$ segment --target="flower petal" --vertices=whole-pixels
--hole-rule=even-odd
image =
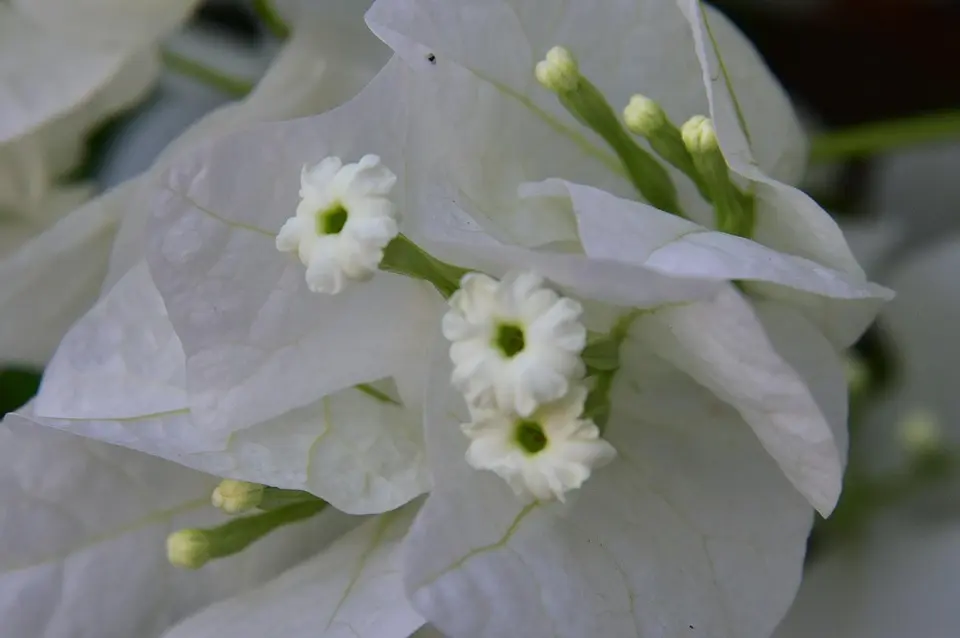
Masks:
[[[858,338],[873,320],[882,304],[892,298],[892,291],[868,282],[862,277],[827,268],[810,260],[779,252],[747,239],[706,229],[638,202],[618,198],[600,190],[559,180],[547,180],[553,188],[561,188],[568,194],[577,218],[578,231],[583,248],[588,256],[640,265],[668,275],[709,280],[743,280],[750,291],[796,305],[840,347],[847,347]]]
[[[788,606],[798,585],[811,511],[783,477],[734,412],[633,342],[614,388],[614,411],[604,436],[618,449],[618,458],[595,473],[567,504],[521,504],[502,480],[491,474],[472,470],[462,459],[467,442],[454,426],[466,408],[454,392],[433,392],[426,425],[429,454],[436,485],[410,532],[406,548],[405,582],[415,607],[443,633],[467,638],[495,638],[520,633],[531,638],[549,637],[681,635],[756,638],[768,635]],[[438,363],[434,385],[440,389],[450,370]]]
[[[842,447],[806,381],[783,356],[801,353],[808,347],[811,357],[816,353],[820,367],[834,372],[823,385],[824,389],[846,388],[836,351],[806,320],[783,307],[777,320],[792,321],[786,331],[771,320],[775,333],[770,335],[750,304],[730,286],[712,301],[667,307],[642,315],[637,320],[637,333],[653,351],[685,372],[726,402],[735,407],[798,490],[825,516],[832,510],[840,493],[843,467]],[[829,401],[830,417],[846,417],[837,412]],[[844,427],[842,419],[835,427]]]
[[[754,238],[759,242],[785,252],[805,257],[857,277],[863,277],[863,272],[850,251],[837,224],[808,195],[776,179],[795,184],[802,174],[803,153],[795,153],[786,158],[787,169],[766,165],[775,156],[764,148],[764,140],[790,138],[787,149],[799,147],[801,138],[799,125],[789,112],[787,100],[756,51],[721,14],[704,6],[701,0],[676,0],[691,27],[714,124],[722,151],[730,167],[737,173],[755,183],[757,200],[757,222]]]
[[[424,461],[419,408],[408,409],[350,387],[303,407],[245,426],[236,425],[226,434],[202,428],[191,419],[185,385],[185,356],[144,263],[130,270],[98,304],[70,330],[47,369],[36,402],[36,412],[46,425],[150,453],[217,475],[286,488],[309,490],[349,514],[379,512],[400,506],[426,490],[430,484]]]
[[[405,534],[417,509],[417,504],[372,519],[340,538],[317,556],[261,587],[215,605],[188,619],[164,634],[164,638],[260,638],[264,636],[281,636],[288,638],[407,638],[425,622],[406,601],[395,554],[397,547]]]
[[[107,257],[119,220],[125,211],[130,189],[124,185],[92,200],[69,214],[45,232],[27,242],[0,263],[0,306],[3,310],[0,325],[0,359],[36,365],[44,365],[69,327],[96,299],[107,264]]]
[[[209,505],[209,496],[218,479],[143,454],[77,437],[32,423],[28,410],[24,416],[8,415],[0,427],[0,526],[3,530],[0,558],[0,624],[5,638],[63,638],[81,635],[114,638],[157,636],[162,630],[204,606],[267,580],[325,544],[334,532],[343,531],[343,515],[333,512],[279,531],[233,558],[218,561],[195,573],[169,566],[164,549],[166,535],[180,527],[216,524],[225,517]]]
[[[200,4],[199,0],[13,0],[12,5],[20,12],[28,16],[36,23],[51,31],[82,36],[89,39],[139,47],[149,43],[166,34],[187,19],[196,6]]]
[[[309,293],[300,263],[275,249],[275,234],[296,206],[301,166],[329,155],[349,158],[376,151],[397,174],[402,174],[404,117],[402,62],[389,65],[358,98],[324,116],[255,127],[244,133],[226,137],[179,162],[169,171],[167,190],[159,194],[148,229],[148,262],[186,353],[191,405],[199,425],[221,431],[239,428],[307,404],[344,387],[405,373],[423,347],[424,340],[413,335],[435,330],[443,300],[424,283],[385,273],[334,297]],[[397,102],[395,109],[383,109],[384,102]]]
[[[256,122],[291,119],[325,111],[341,104],[353,96],[373,78],[389,57],[389,50],[369,32],[361,33],[355,31],[363,24],[334,23],[305,11],[303,16],[298,14],[293,34],[276,56],[267,71],[250,94],[240,101],[220,108],[201,118],[164,149],[150,169],[153,174],[165,170],[205,139],[213,139]],[[144,205],[132,206],[124,219],[114,246],[104,290],[108,290],[124,273],[141,259],[145,251],[144,242],[145,229],[150,207],[146,202],[154,194],[149,180],[140,180]]]

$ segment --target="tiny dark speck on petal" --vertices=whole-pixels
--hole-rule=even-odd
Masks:
[[[432,64],[436,64],[436,57],[434,53],[431,53],[427,54],[426,59]]]

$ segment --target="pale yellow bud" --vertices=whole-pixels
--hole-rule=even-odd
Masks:
[[[691,154],[700,154],[711,153],[719,149],[719,145],[714,127],[711,120],[707,117],[698,115],[693,117],[684,124],[681,128],[681,133],[684,144]]]
[[[198,569],[207,563],[211,558],[209,541],[203,531],[194,529],[184,529],[170,534],[167,539],[167,556],[170,563],[176,566],[191,569]]]
[[[899,436],[902,446],[912,455],[923,455],[936,452],[942,447],[944,442],[942,429],[936,415],[926,409],[914,409],[899,423]]]
[[[535,68],[535,74],[538,81],[546,88],[555,92],[568,92],[577,89],[580,82],[580,75],[578,65],[570,51],[563,47],[557,46],[549,50],[544,60],[540,61]]]
[[[642,95],[637,94],[632,97],[622,113],[627,129],[636,134],[646,137],[652,137],[668,125],[668,119],[662,107],[656,102]]]
[[[214,506],[229,514],[237,514],[251,510],[259,505],[263,497],[264,485],[229,479],[225,479],[216,487],[211,496],[211,501]]]

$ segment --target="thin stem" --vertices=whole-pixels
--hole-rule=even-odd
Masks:
[[[824,133],[814,137],[811,149],[811,161],[820,162],[869,156],[893,149],[915,145],[926,142],[952,138],[960,138],[960,111],[946,111],[926,114],[914,117],[884,122],[871,123]]]
[[[290,29],[280,16],[270,0],[254,0],[253,5],[254,10],[258,17],[263,21],[269,32],[281,39],[286,39],[290,33]]]
[[[231,77],[198,61],[169,50],[163,50],[162,55],[163,64],[171,71],[190,77],[219,90],[234,97],[244,97],[253,89],[253,83],[243,79]]]

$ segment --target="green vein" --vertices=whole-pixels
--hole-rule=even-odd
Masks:
[[[202,63],[170,50],[162,50],[161,57],[164,65],[171,71],[194,79],[236,98],[244,97],[254,89],[254,83],[243,79],[232,77]]]
[[[515,100],[556,131],[576,144],[582,151],[598,160],[610,170],[627,179],[627,173],[618,159],[598,149],[580,134],[564,125],[551,115],[533,103],[529,98],[498,82],[471,67],[465,67],[479,79],[489,84],[503,94]]]
[[[418,591],[423,589],[432,585],[445,575],[461,567],[471,559],[484,553],[498,549],[507,545],[512,537],[518,529],[521,522],[533,511],[541,505],[536,501],[525,506],[518,514],[501,539],[493,543],[471,550],[428,581],[417,588]]]
[[[81,421],[101,421],[130,422],[137,422],[155,418],[159,418],[167,416],[183,415],[191,413],[188,407],[179,409],[164,411],[129,417],[85,417],[81,418],[73,417],[40,417],[70,422]]]
[[[402,403],[396,400],[379,390],[368,384],[359,384],[353,387],[359,391],[383,403],[386,403],[402,407]]]
[[[48,563],[62,561],[72,554],[79,552],[99,544],[119,537],[125,534],[137,531],[153,524],[167,521],[180,514],[205,506],[209,505],[209,497],[205,497],[186,502],[171,508],[154,512],[147,516],[108,532],[92,536],[83,543],[68,549],[64,552],[53,552],[28,563],[8,567],[2,570],[0,574],[5,574],[35,567]]]
[[[359,559],[358,564],[342,596],[333,611],[328,621],[325,631],[330,629],[340,610],[356,585],[365,568],[366,564],[373,552],[377,549],[397,510],[382,514],[378,526],[369,544],[364,550]]]
[[[747,141],[748,145],[752,148],[751,136],[740,104],[737,97],[729,74],[715,38],[712,32],[702,0],[700,0],[700,10],[705,28],[710,39],[712,47],[717,58],[721,73],[731,98],[738,121]]]
[[[273,238],[275,238],[276,234],[256,226],[227,219],[200,205],[186,194],[173,189],[169,189],[199,211],[228,226],[245,230]]]

